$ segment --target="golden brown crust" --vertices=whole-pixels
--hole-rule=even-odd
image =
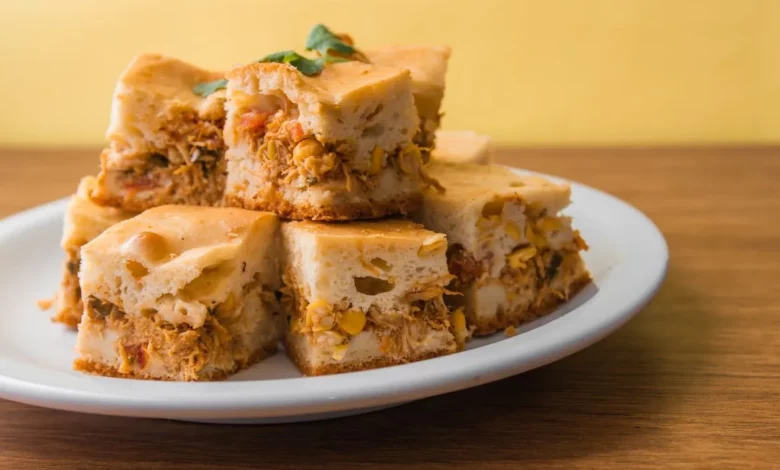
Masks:
[[[73,366],[74,370],[86,373],[108,377],[121,378],[128,378],[146,380],[175,381],[179,381],[179,378],[153,376],[147,373],[139,373],[135,371],[128,373],[122,373],[115,367],[84,358],[79,358],[74,361]],[[277,350],[277,341],[265,345],[256,351],[246,360],[238,360],[234,366],[228,370],[217,370],[190,380],[184,379],[187,381],[214,381],[223,380],[231,375],[252,365],[274,354]]]
[[[569,288],[569,298],[563,299],[555,295],[551,292],[536,306],[529,309],[521,306],[513,311],[487,318],[478,319],[471,319],[475,328],[473,334],[476,336],[485,336],[510,327],[516,327],[551,313],[559,306],[567,302],[575,296],[591,282],[590,275],[586,272],[582,277],[572,282]]]
[[[360,219],[374,219],[397,214],[406,214],[415,210],[420,206],[422,199],[422,194],[413,194],[400,198],[381,203],[370,203],[343,205],[327,207],[317,207],[310,205],[295,205],[281,199],[267,200],[236,196],[238,195],[225,195],[225,202],[226,206],[241,207],[245,209],[275,212],[281,218],[292,220],[344,221]]]
[[[286,342],[285,348],[289,357],[303,374],[309,376],[327,375],[359,371],[404,364],[442,356],[454,353],[454,350],[444,349],[419,353],[411,353],[405,356],[401,357],[382,356],[366,361],[355,362],[335,363],[314,367],[306,361],[301,352],[292,346],[290,342]]]
[[[78,273],[80,258],[78,249],[66,250],[66,259],[63,264],[63,273],[59,292],[56,297],[56,310],[55,315],[52,319],[53,322],[61,323],[71,328],[76,328],[80,321],[83,309]]]

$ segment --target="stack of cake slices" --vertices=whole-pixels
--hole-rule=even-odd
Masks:
[[[348,36],[334,34],[320,24],[312,32],[306,46],[318,55],[308,58],[288,50],[224,72],[204,70],[178,60],[157,55],[137,56],[121,75],[114,94],[107,148],[100,155],[100,174],[83,178],[67,210],[62,244],[66,259],[54,320],[78,329],[76,370],[108,376],[181,381],[222,379],[274,353],[280,343],[303,374],[316,375],[365,370],[451,354],[463,349],[472,336],[506,331],[548,312],[577,293],[590,279],[579,253],[587,246],[562,211],[569,203],[570,187],[535,177],[522,177],[492,164],[490,139],[472,132],[439,131],[449,47],[395,47],[359,52]]]

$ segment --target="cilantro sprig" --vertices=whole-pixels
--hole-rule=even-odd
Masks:
[[[261,63],[264,62],[283,63],[291,65],[307,76],[313,76],[318,74],[322,71],[325,62],[322,58],[310,59],[301,55],[296,52],[291,50],[287,50],[270,54],[256,61]]]
[[[310,31],[306,39],[305,50],[317,52],[318,58],[308,58],[292,50],[288,50],[272,53],[256,61],[261,63],[265,62],[282,63],[291,65],[307,76],[315,76],[322,72],[325,64],[354,60],[368,62],[367,57],[357,49],[353,47],[348,37],[335,34],[322,24],[317,24]],[[220,79],[211,82],[199,83],[192,89],[196,94],[205,97],[221,89],[226,88],[227,79]]]
[[[310,31],[307,38],[305,47],[307,51],[315,51],[319,53],[321,57],[328,58],[356,59],[362,61],[367,61],[366,57],[358,50],[345,40],[345,37],[337,35],[330,30],[323,24],[316,24]]]
[[[203,97],[206,97],[215,92],[221,89],[225,89],[227,85],[227,79],[219,79],[211,82],[207,82],[199,83],[193,88],[194,93]]]

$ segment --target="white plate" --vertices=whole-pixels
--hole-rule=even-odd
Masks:
[[[50,313],[36,309],[35,300],[50,297],[59,281],[62,255],[58,245],[66,200],[55,201],[0,221],[0,298],[4,299],[0,314],[0,397],[34,405],[90,413],[217,422],[247,422],[260,423],[314,420],[360,413],[488,383],[553,362],[593,344],[625,323],[648,302],[663,280],[668,260],[667,244],[654,224],[638,210],[612,196],[573,182],[573,203],[567,211],[591,248],[584,256],[595,282],[553,314],[525,326],[517,336],[507,338],[500,334],[471,342],[463,353],[400,366],[324,377],[301,377],[290,361],[281,353],[223,382],[201,383],[173,383],[106,378],[84,375],[71,370],[75,334],[49,321]]]

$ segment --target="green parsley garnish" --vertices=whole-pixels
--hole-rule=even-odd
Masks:
[[[270,54],[256,61],[259,62],[285,63],[293,66],[306,76],[313,76],[319,74],[323,69],[325,62],[322,58],[312,59],[307,58],[291,50],[287,50]]]
[[[347,62],[351,60],[368,61],[365,55],[349,44],[341,37],[335,34],[322,24],[317,24],[312,28],[307,37],[305,47],[307,51],[316,51],[320,56],[313,59],[303,56],[292,50],[283,51],[270,54],[256,61],[261,62],[283,63],[291,65],[307,76],[314,76],[319,74],[327,63]],[[195,86],[193,90],[196,94],[205,97],[218,90],[226,88],[227,82],[226,78],[210,82],[200,83]]]
[[[305,47],[307,51],[317,51],[323,56],[327,56],[331,50],[340,54],[351,55],[357,52],[356,49],[342,41],[342,39],[331,31],[325,26],[321,24],[316,24],[308,34]]]
[[[193,89],[194,93],[203,97],[206,97],[211,94],[221,89],[225,89],[227,85],[227,79],[220,79],[210,82],[206,82],[197,84]]]
[[[307,51],[316,51],[329,62],[334,62],[353,59],[354,60],[367,61],[366,57],[358,50],[331,31],[323,24],[316,24],[308,34],[305,47]]]

